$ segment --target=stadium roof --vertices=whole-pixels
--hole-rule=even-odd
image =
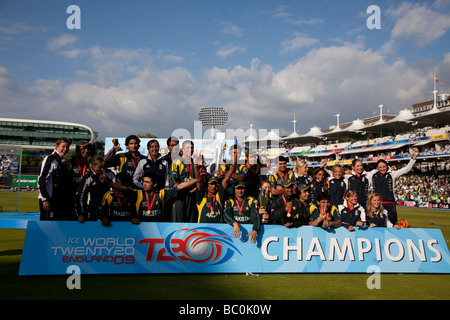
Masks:
[[[378,136],[383,136],[394,135],[399,133],[413,131],[416,129],[430,126],[435,127],[441,124],[450,124],[450,106],[439,108],[434,108],[428,111],[415,115],[408,109],[401,110],[397,116],[389,115],[384,115],[361,120],[357,119],[349,124],[339,126],[327,131],[323,131],[317,126],[312,127],[307,133],[297,136],[288,136],[281,139],[287,143],[294,143],[299,144],[331,139],[338,140],[355,137],[369,133]]]
[[[349,131],[356,131],[364,129],[366,126],[362,120],[358,119],[355,119],[350,126],[346,128]]]
[[[75,143],[81,140],[86,140],[93,144],[95,138],[95,134],[90,128],[82,124],[66,122],[45,120],[15,119],[9,118],[0,118],[0,144],[11,145],[20,145],[25,149],[34,150],[32,149],[45,150],[53,150],[57,139],[64,137],[70,140],[72,144],[71,148],[75,148]]]
[[[299,134],[295,131],[293,132],[289,135],[287,137],[283,138],[283,140],[288,139],[292,139],[301,137],[300,134]]]
[[[262,141],[279,141],[280,139],[280,137],[276,131],[271,130],[266,136],[259,140]]]

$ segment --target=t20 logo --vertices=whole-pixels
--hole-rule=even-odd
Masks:
[[[145,238],[138,241],[138,244],[148,244],[146,259],[147,262],[151,261],[162,262],[160,261],[207,263],[214,265],[223,263],[231,258],[234,252],[241,253],[232,243],[232,237],[217,229],[209,227],[201,227],[199,228],[185,228],[174,231],[165,238]]]

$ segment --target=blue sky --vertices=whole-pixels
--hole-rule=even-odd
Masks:
[[[301,135],[316,125],[324,130],[336,123],[335,114],[339,113],[341,123],[378,114],[378,105],[383,104],[385,112],[396,114],[413,103],[432,98],[433,74],[437,73],[442,85],[438,85],[439,93],[450,92],[450,2],[442,0],[430,1],[333,1],[329,0],[307,1],[286,0],[206,1],[195,0],[148,1],[23,1],[1,0],[0,5],[0,110],[3,117],[67,121],[86,124],[99,133],[100,138],[150,132],[164,138],[180,127],[193,132],[193,124],[201,107],[214,106],[224,107],[230,115],[228,123],[218,129],[248,129],[251,123],[255,129],[279,129],[282,136],[292,132],[293,111],[297,112],[297,130]],[[69,15],[66,10],[69,5],[78,5],[81,11],[81,30],[69,30],[66,25]],[[377,5],[381,11],[381,29],[368,30],[365,22],[371,14],[365,12],[370,5]]]

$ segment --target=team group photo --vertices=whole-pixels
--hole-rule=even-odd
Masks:
[[[139,153],[141,139],[131,134],[125,140],[125,152],[117,142],[104,156],[92,155],[92,145],[86,141],[76,144],[76,155],[70,159],[64,159],[72,142],[63,138],[56,142],[55,151],[43,161],[39,180],[41,220],[77,220],[82,223],[87,220],[95,221],[99,220],[106,225],[114,221],[128,221],[132,223],[149,222],[188,222],[227,223],[233,226],[234,233],[239,235],[239,223],[251,223],[256,234],[261,223],[269,223],[283,225],[289,228],[310,225],[326,227],[344,227],[351,231],[355,226],[382,227],[399,227],[394,190],[395,181],[402,175],[411,171],[419,154],[418,148],[414,148],[408,164],[400,170],[392,170],[386,161],[381,160],[376,163],[376,168],[368,172],[364,170],[362,162],[358,159],[352,160],[352,169],[345,172],[341,164],[328,168],[325,160],[322,167],[316,168],[310,175],[306,162],[298,161],[292,169],[287,167],[288,157],[278,156],[270,168],[261,175],[262,164],[257,155],[250,157],[248,150],[237,144],[229,146],[224,143],[221,151],[213,161],[206,163],[201,153],[190,140],[185,140],[180,146],[176,137],[167,138],[167,154],[163,157],[159,152],[160,146],[156,138],[147,143],[148,157]]]
[[[101,2],[81,0],[65,3],[58,1],[1,0],[0,8],[0,274],[4,286],[0,300],[143,300],[167,303],[165,316],[205,316],[246,315],[271,309],[271,316],[293,308],[290,303],[277,305],[274,301],[318,300],[322,306],[323,301],[360,300],[449,300],[450,296],[450,5],[446,0],[358,1],[228,0],[116,1]],[[255,307],[240,302],[225,309],[225,301],[263,301]],[[213,299],[221,305],[212,308]]]

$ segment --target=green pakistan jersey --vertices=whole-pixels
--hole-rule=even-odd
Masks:
[[[271,217],[276,224],[284,225],[285,223],[292,222],[294,227],[299,227],[303,225],[307,225],[310,219],[307,208],[307,204],[302,203],[299,199],[294,196],[289,197],[283,194],[279,196],[276,196],[271,204]],[[289,202],[293,204],[290,210],[286,210],[286,206]]]
[[[184,182],[189,181],[195,178],[194,173],[194,165],[192,159],[191,159],[190,163],[186,163],[186,162],[183,157],[179,157],[173,161],[171,167],[169,171],[169,184],[171,187],[177,184]]]
[[[330,207],[328,212],[327,213],[327,219],[330,221],[336,221],[341,220],[341,217],[339,211],[337,207],[333,205],[333,206]],[[319,219],[320,214],[319,207],[314,204],[310,204],[308,209],[307,207],[307,212],[310,216],[310,220],[312,221],[317,219],[318,217]]]
[[[84,162],[80,162],[76,156],[74,156],[68,161],[71,165],[72,166],[68,168],[72,170],[73,178],[73,182],[76,187],[78,187],[80,181],[83,176],[90,171],[90,166],[87,160]],[[75,187],[75,191],[76,193],[76,189]]]
[[[234,174],[235,174],[247,176],[248,172],[248,169],[246,165],[244,164],[239,164],[241,165],[237,165]],[[227,172],[229,170],[229,166],[226,166],[222,164],[220,167],[222,171]]]
[[[120,153],[114,156],[112,160],[107,163],[107,167],[118,167],[118,172],[120,172],[124,171],[133,178],[134,173],[139,161],[146,158],[144,155],[140,155],[136,158],[133,157],[130,152],[125,152],[127,153]]]
[[[129,221],[136,216],[135,205],[135,198],[136,194],[134,193],[127,192],[125,196],[119,196],[119,193],[116,191],[107,191],[104,196],[101,204],[99,208],[99,218],[106,217],[113,221]]]
[[[149,194],[141,189],[137,191],[136,209],[138,218],[143,222],[161,222],[164,210],[164,206],[167,201],[174,199],[177,195],[178,191],[176,187],[172,188],[162,189]]]
[[[180,190],[177,197],[174,201],[171,210],[171,222],[190,222],[194,223],[198,221],[197,212],[195,201],[195,192],[190,192],[195,188],[195,184],[191,187]],[[173,161],[169,171],[169,186],[172,187],[178,184],[192,180],[195,178],[194,166],[192,158],[190,158],[187,164],[185,158],[179,157]]]
[[[253,230],[259,231],[260,219],[256,207],[256,202],[254,198],[249,196],[245,196],[243,202],[236,199],[230,199],[225,202],[224,215],[225,222],[231,225],[235,222],[246,224],[253,224]]]
[[[281,186],[283,181],[286,180],[296,181],[295,180],[295,178],[293,174],[292,174],[285,173],[283,174],[278,171],[274,174],[270,176],[269,177],[269,181],[271,185],[271,187],[276,189],[278,187],[276,186]]]
[[[226,191],[221,184],[217,193],[213,197],[208,197],[205,188],[201,191],[197,189],[196,192],[196,198],[197,206],[199,214],[198,223],[224,223],[223,210],[225,199]]]
[[[248,176],[248,169],[246,165],[245,164],[241,164],[236,166],[235,172],[232,174],[240,175],[244,175],[244,180],[246,180]],[[231,179],[230,178],[229,185],[226,191],[227,191],[228,197],[232,197],[234,193],[234,184],[239,180],[235,180]],[[220,167],[221,169],[224,173],[228,172],[229,168],[229,166],[227,165],[223,165],[223,163]]]

